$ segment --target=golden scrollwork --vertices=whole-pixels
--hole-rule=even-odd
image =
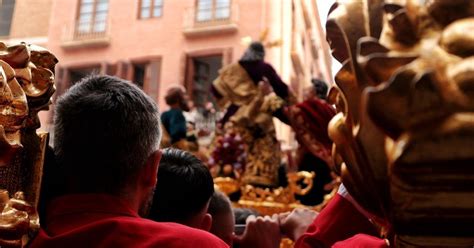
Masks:
[[[291,195],[305,195],[312,189],[313,185],[313,180],[315,176],[315,172],[300,171],[298,172],[293,172],[287,173],[288,182],[288,186],[289,190],[294,194]],[[303,188],[302,189],[301,185],[307,185]],[[302,180],[302,184],[297,183]]]

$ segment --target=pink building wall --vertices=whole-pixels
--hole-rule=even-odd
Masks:
[[[109,0],[107,35],[98,44],[87,40],[76,41],[73,36],[79,7],[79,0],[53,0],[49,25],[48,42],[47,47],[59,58],[58,68],[75,68],[96,64],[115,64],[121,61],[132,61],[147,58],[160,58],[160,66],[157,92],[148,93],[154,97],[162,111],[167,109],[163,98],[168,86],[176,83],[185,84],[186,66],[188,56],[222,53],[224,65],[238,60],[246,47],[241,41],[243,37],[249,36],[256,40],[265,29],[269,29],[268,41],[281,40],[283,45],[267,50],[266,60],[272,64],[285,82],[289,84],[296,93],[301,95],[302,87],[309,85],[310,77],[321,77],[331,83],[329,67],[324,64],[328,61],[325,41],[317,13],[317,0],[231,0],[231,24],[237,28],[230,32],[225,28],[216,32],[201,32],[199,37],[189,37],[184,30],[197,30],[189,27],[193,20],[192,12],[198,0],[164,0],[162,17],[142,20],[138,19],[139,1],[121,0]],[[277,134],[285,143],[293,143],[290,128],[277,122]],[[49,130],[51,117],[43,113],[43,129]],[[61,80],[57,80],[59,93],[64,92]],[[58,78],[64,77],[64,72],[58,72]],[[316,54],[311,51],[311,46],[315,46]],[[298,60],[301,68],[295,65]],[[145,85],[145,91],[150,89]]]
[[[53,6],[53,10],[50,25],[48,48],[57,56],[60,62],[58,66],[69,67],[74,67],[101,62],[115,63],[121,60],[131,60],[146,57],[157,56],[161,57],[161,64],[158,101],[160,106],[164,106],[163,95],[168,84],[184,83],[184,71],[186,54],[202,51],[225,49],[231,49],[231,60],[236,61],[244,50],[244,46],[240,45],[242,37],[249,35],[257,38],[261,31],[262,25],[257,25],[261,20],[262,6],[261,1],[246,0],[234,1],[238,9],[238,29],[235,33],[207,35],[202,37],[187,38],[183,35],[186,10],[194,6],[194,1],[184,0],[164,0],[163,15],[157,18],[143,20],[137,19],[138,7],[137,1],[121,0],[109,1],[109,32],[110,42],[108,46],[95,48],[83,47],[65,49],[63,46],[68,39],[76,20],[76,13],[78,8],[77,1],[55,0]]]

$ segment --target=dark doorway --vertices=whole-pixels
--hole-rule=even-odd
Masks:
[[[139,87],[143,89],[144,84],[145,80],[146,69],[147,65],[146,63],[142,63],[138,64],[133,64],[133,78],[132,82],[136,83]]]

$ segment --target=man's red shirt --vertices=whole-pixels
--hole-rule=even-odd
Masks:
[[[375,228],[364,215],[357,210],[351,202],[339,194],[336,194],[332,200],[328,204],[321,212],[303,235],[298,239],[294,247],[297,248],[312,248],[341,247],[354,248],[359,247],[388,248],[384,240],[376,237],[377,233]]]
[[[224,248],[228,247],[225,243],[210,233],[174,223],[159,223],[139,217],[136,212],[132,210],[126,202],[114,196],[99,194],[90,194],[88,195],[67,195],[54,200],[49,207],[46,222],[35,239],[31,243],[31,248],[40,248],[44,247],[51,248],[97,247],[104,248],[110,247],[119,248],[132,247],[137,248],[152,247],[169,248],[173,247],[212,248]]]

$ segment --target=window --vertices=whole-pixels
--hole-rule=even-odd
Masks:
[[[217,55],[213,55],[193,57],[188,57],[188,66],[191,70],[187,71],[188,76],[186,76],[188,92],[193,101],[195,106],[199,108],[204,108],[208,102],[214,102],[214,99],[210,91],[211,86],[213,81],[218,77],[218,72],[221,67],[222,69],[222,54]]]
[[[15,0],[0,0],[0,36],[9,36],[10,34],[11,24],[13,16],[13,12],[15,4]]]
[[[214,20],[224,20],[229,19],[230,15],[230,0],[197,0],[196,19],[198,22],[202,22]]]
[[[158,99],[159,81],[160,74],[161,62],[160,58],[147,58],[143,59],[140,59],[132,61],[128,69],[132,71],[128,73],[127,78],[130,80],[142,89],[153,99]]]
[[[81,0],[79,8],[79,13],[77,23],[77,28],[76,33],[102,33],[106,31],[108,10],[108,0]]]
[[[140,0],[139,19],[146,19],[151,18],[158,17],[162,16],[163,8],[163,0]]]

